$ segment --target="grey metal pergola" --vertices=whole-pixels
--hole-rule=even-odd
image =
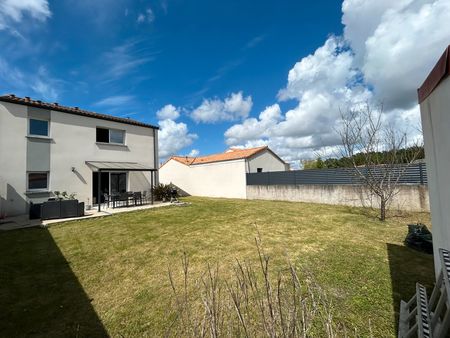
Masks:
[[[101,193],[101,172],[122,171],[133,172],[137,171],[142,172],[152,172],[151,179],[151,187],[153,188],[154,179],[153,176],[153,172],[157,172],[158,169],[152,168],[139,163],[133,162],[121,162],[99,161],[86,161],[85,163],[94,170],[99,173],[98,178],[98,187],[97,185],[98,199],[97,203],[98,205],[98,210],[100,213],[101,209],[100,197]],[[153,205],[154,201],[153,191],[151,191],[151,202]]]

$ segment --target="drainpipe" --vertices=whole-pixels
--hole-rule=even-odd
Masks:
[[[158,131],[157,129],[153,129],[154,138],[153,142],[154,156],[154,169],[156,169],[155,173],[154,171],[155,177],[155,182],[154,180],[155,185],[157,185],[159,180],[158,177],[158,171],[159,167],[158,160],[158,144],[157,140],[158,136]],[[153,176],[153,173],[152,174]]]
[[[98,185],[97,190],[98,194],[97,198],[98,208],[98,212],[102,211],[101,210],[101,195],[100,197],[101,191],[101,172],[102,171],[98,170]]]

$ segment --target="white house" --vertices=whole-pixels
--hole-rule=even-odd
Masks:
[[[289,169],[289,165],[266,146],[262,147],[247,149],[237,149],[233,148],[223,153],[199,157],[173,156],[160,167],[159,174],[159,182],[167,184],[172,183],[189,195],[198,196],[238,198],[246,198],[246,174],[255,172],[284,171]]]
[[[430,197],[430,204],[432,223],[433,242],[436,273],[441,269],[436,268],[441,265],[438,253],[439,248],[450,250],[450,153],[449,151],[450,143],[450,47],[449,45],[423,84],[418,90],[424,140],[428,177],[428,185]]]
[[[28,212],[29,204],[42,202],[53,196],[55,191],[75,193],[78,200],[87,204],[97,204],[99,189],[101,198],[106,194],[125,191],[149,191],[153,181],[157,181],[158,145],[158,127],[133,120],[95,113],[71,107],[62,106],[57,103],[49,103],[33,100],[28,97],[20,98],[13,95],[0,96],[0,217],[24,214]]]

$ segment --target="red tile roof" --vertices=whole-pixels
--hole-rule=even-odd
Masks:
[[[262,147],[243,149],[232,148],[227,151],[223,153],[215,154],[199,157],[177,156],[172,156],[166,163],[171,159],[175,160],[183,164],[188,165],[192,165],[208,163],[226,161],[232,160],[245,159],[250,157],[264,150],[268,149],[267,145]]]
[[[59,105],[58,103],[49,103],[38,100],[34,100],[29,97],[23,97],[25,98],[18,97],[12,94],[0,96],[0,101],[24,105],[34,107],[62,112],[77,115],[88,117],[101,119],[116,122],[139,126],[149,128],[155,129],[159,129],[159,127],[149,124],[126,118],[122,118],[113,116],[112,115],[102,114],[81,109],[77,107],[71,107]]]

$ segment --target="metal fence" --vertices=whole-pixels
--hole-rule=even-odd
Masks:
[[[287,171],[252,173],[247,173],[247,185],[303,185],[307,184],[328,185],[352,185],[361,184],[361,180],[356,174],[355,169],[351,168],[338,168],[336,169],[315,169]],[[403,184],[427,184],[427,179],[426,166],[424,163],[414,164],[414,165],[399,167],[392,173],[392,177],[396,177],[399,173],[403,172],[399,182]],[[377,168],[371,173],[377,175],[382,175],[382,168]],[[365,169],[361,169],[362,173],[366,173]]]

